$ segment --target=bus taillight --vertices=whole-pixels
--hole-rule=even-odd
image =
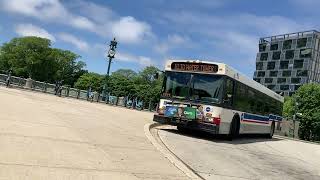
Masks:
[[[217,125],[220,125],[221,121],[220,115],[219,117],[213,117],[213,123]]]

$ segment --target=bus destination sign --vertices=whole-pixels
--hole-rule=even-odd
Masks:
[[[218,70],[218,65],[214,64],[201,63],[183,62],[174,62],[171,64],[171,68],[172,70],[183,71],[199,72],[216,73]]]

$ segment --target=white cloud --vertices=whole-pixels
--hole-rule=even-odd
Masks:
[[[35,36],[50,39],[51,41],[55,41],[56,40],[54,36],[46,31],[46,30],[34,25],[30,24],[20,24],[15,27],[15,31],[18,35],[23,36]]]
[[[88,43],[70,34],[66,33],[61,33],[57,35],[59,39],[63,41],[71,44],[75,46],[79,49],[83,51],[87,51],[89,47]]]
[[[137,21],[136,19],[130,16],[126,17],[121,18],[119,21],[118,21],[113,24],[112,31],[113,35],[117,37],[117,39],[121,41],[125,41],[129,43],[133,43],[138,42],[144,39],[144,37],[149,36],[151,32],[151,27],[147,24],[146,23]]]
[[[0,0],[0,9],[4,10],[8,12],[31,17],[47,22],[53,22],[58,24],[62,24],[86,31],[92,32],[105,38],[111,38],[111,36],[116,36],[121,42],[130,44],[135,43],[140,43],[145,40],[152,37],[153,34],[149,25],[130,16],[126,17],[121,17],[106,7],[95,4],[91,2],[79,1],[71,1],[76,5],[72,5],[77,11],[81,11],[76,14],[58,0]]]
[[[192,42],[192,40],[187,36],[183,36],[176,34],[169,34],[166,39],[161,42],[157,43],[154,47],[154,50],[159,53],[163,55],[167,54],[170,50],[173,50],[179,48],[184,48],[184,49],[188,48],[192,48],[196,46],[196,42]]]
[[[118,53],[117,53],[115,57],[116,60],[127,62],[134,62],[140,64],[142,66],[148,66],[154,64],[152,60],[151,59],[151,58],[143,56],[136,56],[131,54],[125,53],[120,53],[122,52]]]

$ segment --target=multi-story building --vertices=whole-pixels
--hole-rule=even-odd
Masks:
[[[256,58],[256,70],[254,73],[254,80],[264,85],[270,89],[278,93],[283,92],[283,95],[292,95],[302,84],[315,82],[320,83],[320,54],[319,45],[320,33],[317,31],[313,30],[311,31],[307,31],[273,36],[269,37],[261,38],[259,44],[259,51]]]

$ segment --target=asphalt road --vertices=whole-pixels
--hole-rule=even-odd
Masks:
[[[156,180],[160,179],[173,180],[188,179],[184,174],[164,157],[150,142],[144,134],[144,125],[152,122],[152,113],[133,110],[72,99],[58,97],[51,95],[5,88],[0,85],[0,180],[112,180],[116,179],[123,180]]]
[[[189,165],[195,172],[205,179],[223,180],[246,179],[264,179],[268,180],[272,179],[283,180],[299,179],[308,180],[320,180],[320,145],[307,143],[279,138],[267,139],[260,137],[242,137],[233,141],[228,141],[221,138],[215,138],[208,134],[195,132],[183,133],[178,132],[174,127],[167,126],[158,128],[158,135],[164,144],[179,158],[185,163]]]

